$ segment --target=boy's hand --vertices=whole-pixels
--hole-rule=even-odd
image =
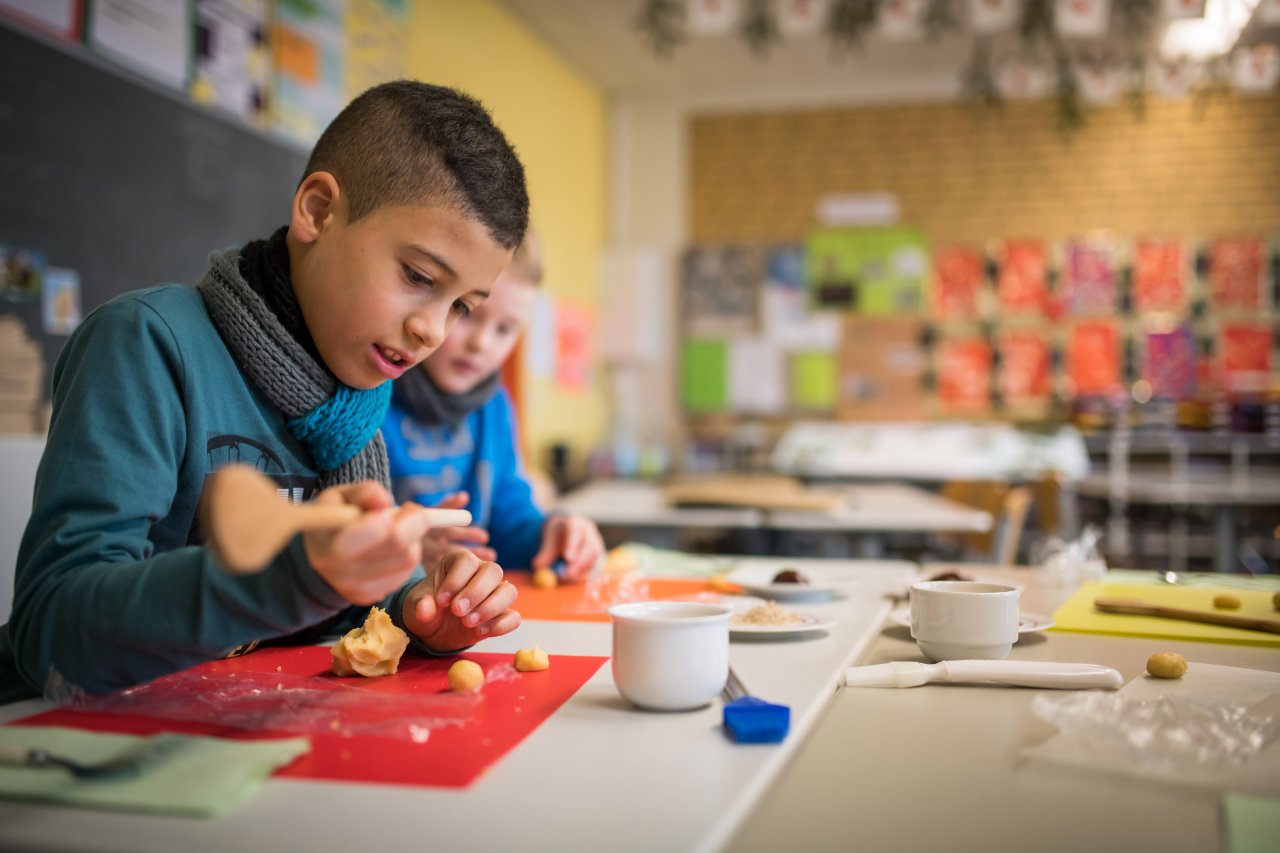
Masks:
[[[544,526],[541,548],[532,561],[532,569],[549,568],[557,558],[563,557],[565,564],[562,576],[565,580],[579,580],[594,568],[605,552],[603,540],[598,528],[591,520],[579,515],[567,514],[557,514],[550,517]]]
[[[496,563],[480,560],[474,553],[462,548],[455,548],[405,596],[402,615],[405,626],[434,652],[449,652],[470,646],[482,638],[504,635],[520,625],[520,614],[510,608],[518,596],[515,587],[503,579],[503,571]]]
[[[360,507],[365,513],[356,520],[335,530],[307,532],[304,536],[304,548],[311,566],[338,594],[355,605],[373,604],[400,588],[421,561],[422,541],[431,524],[421,507],[412,504],[395,509],[392,497],[378,482],[363,482],[329,488],[319,494],[315,502],[323,504],[349,503]]]
[[[496,551],[487,545],[490,536],[484,528],[473,526],[466,527],[440,527],[429,530],[423,540],[422,565],[427,566],[437,565],[453,547],[460,546],[469,550],[483,561],[492,561],[496,559]],[[460,491],[447,496],[436,504],[436,508],[465,509],[469,500],[468,492]]]

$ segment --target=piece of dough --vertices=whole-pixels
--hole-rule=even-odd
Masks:
[[[1149,657],[1146,668],[1149,674],[1158,678],[1174,679],[1181,678],[1187,670],[1188,666],[1186,659],[1181,654],[1169,652],[1155,654]]]
[[[362,675],[372,677],[396,674],[400,660],[409,643],[407,634],[392,623],[388,614],[380,608],[372,607],[363,625],[348,632],[331,648],[332,670],[338,676]]]
[[[530,649],[520,649],[515,653],[514,666],[517,671],[524,672],[530,672],[543,671],[549,669],[549,658],[546,652],[535,646]]]
[[[554,589],[558,584],[558,578],[555,572],[549,568],[539,568],[534,571],[532,579],[535,587],[542,589]]]
[[[455,662],[448,671],[447,676],[450,688],[455,692],[478,692],[485,682],[485,675],[483,669],[473,661],[463,659]]]
[[[1229,594],[1219,594],[1214,597],[1213,604],[1215,608],[1232,610],[1239,609],[1242,605],[1241,599],[1238,596]]]

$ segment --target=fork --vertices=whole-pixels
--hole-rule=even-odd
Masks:
[[[0,765],[19,766],[38,768],[61,767],[71,772],[78,779],[103,779],[136,775],[142,763],[167,752],[171,745],[153,741],[136,748],[130,749],[106,761],[92,764],[80,762],[38,747],[23,747],[0,744]]]

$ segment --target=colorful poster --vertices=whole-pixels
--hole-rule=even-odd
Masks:
[[[999,339],[1000,356],[999,387],[1002,398],[1006,405],[1014,407],[1045,403],[1051,392],[1049,343],[1041,332],[1030,330],[1006,330],[1001,333]]]
[[[345,104],[345,0],[279,0],[275,5],[275,20],[272,32],[273,77],[272,122],[275,128],[307,144],[313,143]]]
[[[681,295],[681,315],[684,319],[686,334],[695,337],[709,337],[751,333],[757,330],[761,289],[760,250],[745,246],[703,246],[689,249],[684,255]]]
[[[9,15],[25,24],[33,26],[64,39],[74,41],[79,40],[82,17],[82,0],[0,0],[0,14]]]
[[[347,38],[346,91],[349,99],[378,84],[408,77],[407,47],[408,13],[407,0],[348,0]]]
[[[1155,330],[1147,332],[1142,377],[1151,384],[1153,396],[1184,400],[1194,397],[1197,383],[1197,362],[1195,338],[1189,325],[1181,324],[1170,330]]]
[[[1146,239],[1137,241],[1134,248],[1133,273],[1133,286],[1134,308],[1139,312],[1164,311],[1174,311],[1182,309],[1186,300],[1186,258],[1182,241],[1174,239]]]
[[[1066,354],[1066,369],[1071,388],[1076,396],[1100,395],[1114,392],[1120,385],[1120,350],[1118,330],[1114,322],[1109,320],[1080,322],[1071,331]]]
[[[969,320],[978,318],[980,311],[980,293],[984,275],[984,257],[976,248],[959,246],[942,248],[935,251],[933,258],[933,290],[932,297],[933,315],[938,321]]]
[[[12,301],[28,301],[36,299],[41,293],[43,275],[46,267],[45,255],[40,251],[0,245],[0,299]]]
[[[944,409],[951,414],[973,414],[989,411],[991,400],[991,379],[992,353],[990,345],[982,338],[946,339],[939,343],[936,350],[937,366],[938,395]]]
[[[928,268],[928,246],[923,234],[915,229],[902,227],[859,228],[833,227],[811,231],[806,244],[806,277],[810,290],[812,304],[817,307],[875,315],[914,314],[921,311]]]
[[[763,337],[781,350],[790,351],[823,349],[835,350],[840,342],[840,314],[833,312],[810,312],[804,274],[804,247],[796,245],[768,247],[765,251],[765,273],[761,309],[760,324]]]
[[[1116,311],[1116,286],[1117,272],[1112,245],[1098,241],[1072,240],[1067,243],[1064,252],[1060,283],[1064,303],[1068,313],[1075,315],[1108,315]]]
[[[1036,240],[1010,240],[1005,242],[999,251],[999,268],[996,284],[997,297],[1002,314],[1043,314],[1048,303],[1048,266],[1044,244]]]
[[[591,382],[591,366],[593,362],[592,345],[595,333],[595,319],[592,310],[588,307],[559,301],[556,307],[556,379],[561,390],[571,393],[582,393],[589,389]]]
[[[1264,255],[1262,241],[1256,237],[1218,238],[1211,243],[1209,257],[1209,277],[1211,298],[1215,308],[1221,310],[1237,309],[1255,311],[1260,307],[1260,287],[1263,276],[1263,261]]]
[[[267,21],[268,9],[266,0],[197,0],[195,8],[195,67],[188,93],[198,102],[216,106],[253,125],[264,123],[269,80],[269,66],[267,52]]]
[[[1272,331],[1269,326],[1258,324],[1225,325],[1221,331],[1220,352],[1223,379],[1228,390],[1260,390],[1266,388],[1270,377],[1272,345]]]

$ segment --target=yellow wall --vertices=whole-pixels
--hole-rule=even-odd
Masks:
[[[564,62],[520,22],[489,0],[416,0],[409,5],[412,11],[408,44],[410,77],[456,87],[482,100],[514,144],[526,168],[532,206],[532,222],[543,238],[547,272],[543,287],[557,299],[598,308],[597,269],[606,234],[606,193],[605,189],[607,106],[603,93]],[[602,376],[596,371],[591,390],[582,394],[564,394],[551,378],[523,376],[521,424],[528,465],[545,468],[547,445],[560,441],[570,444],[578,461],[604,438],[607,416]]]
[[[935,242],[979,242],[1002,236],[1060,238],[1091,229],[1112,229],[1123,235],[1157,232],[1184,235],[1280,231],[1280,96],[1248,98],[1224,95],[1199,115],[1191,99],[1174,102],[1148,98],[1146,120],[1136,118],[1124,105],[1089,111],[1089,124],[1068,141],[1058,132],[1054,102],[1011,103],[987,112],[968,105],[890,106],[707,116],[692,121],[691,238],[699,242],[799,239],[814,225],[816,199],[827,193],[890,191],[899,198],[902,220],[917,225]]]

